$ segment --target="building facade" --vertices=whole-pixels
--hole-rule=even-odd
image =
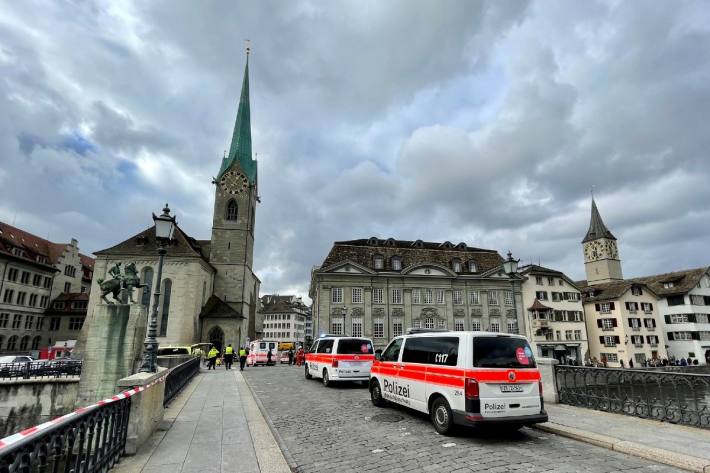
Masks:
[[[686,359],[697,360],[699,364],[710,364],[710,268],[706,267],[639,278],[640,281],[648,285],[658,297],[657,304],[668,356],[673,359]]]
[[[300,297],[289,295],[265,295],[261,297],[262,307],[260,316],[263,326],[263,338],[269,340],[274,340],[282,342],[293,342],[299,344],[304,344],[306,340],[306,320],[309,308],[305,305]]]
[[[589,356],[588,340],[583,307],[581,300],[581,292],[570,278],[561,272],[537,265],[527,265],[519,270],[524,279],[522,283],[522,297],[527,317],[527,324],[530,328],[531,334],[530,340],[538,356],[554,358],[565,364],[582,364]]]
[[[77,335],[76,331],[69,330],[70,324],[68,319],[62,318],[53,313],[54,301],[86,297],[82,295],[90,285],[94,264],[93,258],[80,253],[77,240],[73,238],[70,243],[55,243],[0,221],[0,353],[30,353],[34,354],[66,336]],[[86,306],[81,304],[72,315],[75,319],[75,324],[82,324],[86,314]]]
[[[212,343],[220,348],[227,344],[242,345],[256,337],[256,317],[260,282],[253,271],[254,236],[256,205],[258,201],[257,162],[252,158],[250,116],[248,52],[238,109],[229,151],[222,159],[215,180],[215,197],[210,240],[198,240],[186,234],[180,227],[176,226],[174,239],[168,247],[164,261],[162,280],[157,282],[158,248],[153,225],[117,245],[97,252],[96,272],[97,282],[92,286],[89,304],[89,311],[102,301],[98,278],[109,279],[108,271],[116,264],[135,264],[142,281],[149,285],[137,295],[150,312],[154,303],[152,293],[156,284],[160,284],[160,299],[158,303],[158,340],[161,345],[184,345],[199,341]]]
[[[501,257],[496,251],[469,247],[464,243],[408,241],[391,239],[384,240],[373,238],[335,242],[322,264],[312,270],[309,294],[313,302],[314,334],[326,333],[370,337],[377,348],[383,348],[392,337],[401,335],[409,328],[443,328],[455,330],[476,330],[528,334],[524,321],[520,288],[521,276],[504,274]]]
[[[637,367],[651,360],[657,360],[668,357],[663,339],[656,293],[641,279],[623,280],[616,239],[603,222],[595,202],[592,200],[590,226],[582,243],[587,280],[578,282],[577,286],[581,288],[591,359],[612,367],[628,366],[632,363]]]

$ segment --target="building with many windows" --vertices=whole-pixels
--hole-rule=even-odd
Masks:
[[[530,328],[531,336],[530,340],[538,356],[554,358],[563,363],[581,364],[589,357],[587,332],[584,320],[584,311],[581,299],[581,293],[572,280],[562,272],[536,265],[528,265],[518,269],[524,278],[522,285],[522,297],[527,316],[527,323]]]
[[[313,302],[314,332],[371,337],[377,349],[384,347],[392,337],[403,334],[407,328],[442,328],[456,330],[483,330],[527,334],[523,316],[519,275],[507,275],[503,269],[503,259],[497,251],[470,247],[464,243],[409,241],[373,238],[335,242],[322,264],[312,270],[309,294]]]
[[[263,325],[263,338],[269,340],[276,340],[282,342],[291,342],[302,344],[306,342],[306,319],[308,315],[309,308],[305,305],[300,297],[289,295],[265,295],[261,297],[261,311],[259,315]]]
[[[582,291],[586,324],[589,336],[590,355],[594,359],[611,367],[628,366],[632,361],[637,367],[648,360],[666,358],[667,354],[662,334],[656,294],[643,279],[624,280],[622,276],[621,265],[615,237],[603,222],[595,202],[592,200],[590,225],[586,235],[582,242],[587,280],[575,283]]]
[[[639,278],[637,280],[647,285],[657,296],[657,306],[660,318],[668,354],[671,358],[698,360],[699,364],[710,364],[710,268],[706,267]]]
[[[80,253],[77,240],[73,238],[70,243],[55,243],[0,221],[0,353],[26,353],[39,351],[69,333],[57,333],[59,329],[53,330],[54,325],[47,320],[55,301],[68,298],[85,297],[93,275],[94,259]],[[84,319],[86,315],[86,305],[72,313],[72,317]]]

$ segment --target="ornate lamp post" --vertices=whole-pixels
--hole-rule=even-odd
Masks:
[[[162,272],[164,257],[167,251],[167,246],[172,239],[176,223],[175,217],[171,216],[168,204],[166,204],[161,215],[157,216],[153,213],[152,217],[155,223],[155,234],[158,247],[159,261],[157,275],[157,283],[155,284],[153,308],[150,314],[146,339],[144,343],[145,348],[142,365],[139,370],[141,372],[157,372],[157,351],[158,347],[157,334],[157,320],[160,291],[160,287],[162,280]]]
[[[507,254],[507,259],[503,263],[503,268],[505,273],[508,274],[511,279],[511,284],[513,299],[513,307],[517,323],[518,318],[516,301],[515,292],[515,281],[514,277],[517,272],[519,260],[514,260],[510,251]],[[527,330],[525,322],[525,318],[523,318],[523,329],[526,336],[527,336]]]

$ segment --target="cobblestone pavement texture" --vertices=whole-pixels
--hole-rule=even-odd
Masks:
[[[668,472],[681,470],[555,435],[527,428],[515,433],[495,434],[465,429],[450,438],[436,433],[425,415],[400,407],[377,408],[371,405],[368,391],[364,385],[349,383],[326,388],[317,380],[305,380],[303,368],[292,366],[251,367],[244,371],[244,376],[263,406],[298,467],[299,472],[335,472],[342,473],[372,471],[389,473],[410,472],[600,472]]]

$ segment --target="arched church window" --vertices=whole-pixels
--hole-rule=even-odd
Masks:
[[[16,335],[12,335],[8,340],[6,349],[9,351],[15,350],[17,345],[17,341],[18,337]]]
[[[20,346],[20,350],[27,350],[30,342],[30,336],[25,336],[21,339]]]
[[[142,284],[147,284],[147,286],[142,289],[141,304],[147,307],[151,306],[150,305],[150,298],[152,290],[153,276],[153,270],[150,266],[143,269],[142,274],[140,278]]]
[[[232,199],[228,202],[227,206],[226,215],[226,219],[232,221],[237,220],[238,211],[238,207],[236,201]]]
[[[160,325],[159,336],[166,336],[167,332],[168,321],[170,305],[172,282],[170,279],[165,279],[163,283],[162,297],[161,314],[161,320]]]
[[[41,337],[39,336],[37,336],[33,338],[31,348],[33,350],[38,350],[41,341]]]

